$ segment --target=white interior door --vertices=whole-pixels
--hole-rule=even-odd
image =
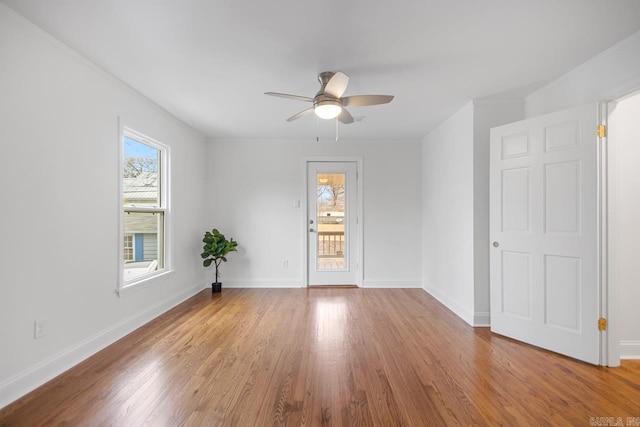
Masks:
[[[313,285],[355,285],[357,281],[357,238],[357,166],[357,162],[309,162],[307,170],[308,196],[307,204],[308,210],[307,221],[308,243],[308,284]]]
[[[597,105],[592,104],[550,114],[491,129],[490,173],[491,297],[491,331],[594,364],[599,363],[598,297],[597,204]]]

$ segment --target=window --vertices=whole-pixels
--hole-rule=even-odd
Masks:
[[[167,252],[166,248],[168,206],[167,185],[168,148],[154,140],[125,128],[122,140],[123,153],[122,172],[122,225],[121,244],[122,275],[120,290],[144,281],[167,271]]]
[[[133,235],[126,235],[125,233],[124,238],[124,260],[125,262],[130,261],[134,261],[134,244]]]

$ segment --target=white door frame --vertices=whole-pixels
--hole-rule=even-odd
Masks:
[[[364,261],[364,246],[363,241],[364,225],[363,192],[364,188],[363,169],[363,157],[359,156],[322,156],[318,157],[304,157],[302,170],[303,174],[303,191],[302,204],[301,208],[304,212],[302,216],[303,222],[301,226],[303,250],[303,278],[302,282],[305,286],[309,286],[309,235],[308,230],[309,226],[308,209],[308,167],[310,162],[349,162],[356,163],[357,171],[357,208],[356,212],[357,218],[357,241],[356,245],[357,249],[356,260],[358,268],[356,272],[356,285],[362,287],[363,283]]]
[[[597,205],[598,209],[597,216],[597,231],[598,287],[599,293],[598,298],[600,317],[607,319],[608,327],[600,332],[600,366],[619,366],[619,354],[617,364],[612,364],[611,343],[611,323],[612,307],[610,303],[611,291],[609,286],[608,259],[608,158],[606,131],[604,136],[598,135],[597,144],[597,171],[598,175],[597,184]],[[600,126],[607,123],[607,103],[600,101],[598,105],[598,113]],[[618,314],[616,310],[614,316]]]
[[[600,240],[599,244],[601,272],[600,276],[601,286],[601,316],[607,319],[607,329],[603,331],[601,351],[602,365],[613,367],[620,365],[620,290],[618,272],[615,265],[616,259],[610,256],[610,252],[615,245],[616,234],[610,232],[609,227],[610,221],[615,219],[616,212],[612,210],[611,201],[617,197],[616,193],[617,189],[613,175],[616,171],[614,163],[616,152],[616,140],[609,140],[609,133],[616,130],[618,125],[614,119],[612,106],[626,98],[634,95],[639,96],[640,86],[636,85],[633,89],[627,90],[600,103],[600,122],[606,126],[606,135],[601,140],[601,146],[599,152],[599,164],[601,173],[599,181],[600,205]]]

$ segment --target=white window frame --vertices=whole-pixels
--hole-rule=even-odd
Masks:
[[[119,177],[119,202],[118,206],[119,212],[119,268],[118,275],[119,279],[117,293],[121,296],[130,292],[157,282],[157,278],[172,272],[171,229],[170,202],[170,148],[166,145],[143,134],[121,125],[119,135],[120,158]],[[155,271],[141,275],[129,280],[124,280],[124,237],[125,233],[124,226],[124,216],[126,212],[161,212],[163,216],[163,229],[158,232],[158,239],[162,239],[162,249],[163,267]],[[124,137],[129,138],[149,146],[159,151],[159,194],[160,202],[158,207],[124,207],[123,181],[124,159]]]

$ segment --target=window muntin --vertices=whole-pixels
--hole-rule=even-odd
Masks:
[[[167,189],[167,178],[166,169],[168,148],[152,139],[125,129],[123,133],[123,157],[121,178],[122,182],[122,205],[123,213],[122,254],[121,289],[130,286],[166,271],[166,265]]]

